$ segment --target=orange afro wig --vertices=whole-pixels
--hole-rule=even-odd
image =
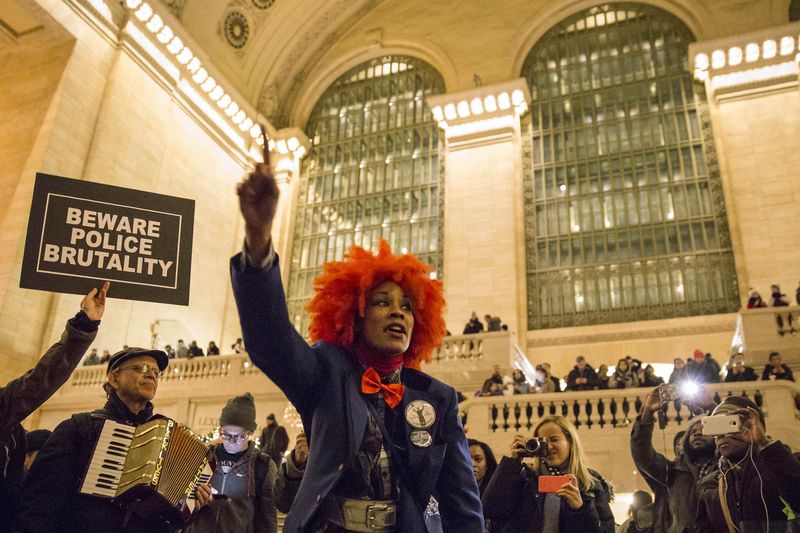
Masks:
[[[366,301],[372,289],[385,281],[394,281],[408,294],[411,301],[414,319],[414,325],[408,350],[404,353],[404,366],[418,368],[421,361],[430,362],[433,352],[441,343],[446,330],[443,314],[445,304],[442,283],[430,278],[431,267],[410,254],[398,256],[393,254],[388,243],[381,239],[377,256],[358,246],[352,246],[343,261],[332,261],[323,265],[323,273],[314,280],[315,295],[305,308],[311,315],[309,330],[311,342],[322,340],[352,350],[354,346],[356,320],[365,316]]]

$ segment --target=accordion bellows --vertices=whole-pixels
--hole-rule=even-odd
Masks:
[[[138,426],[131,426],[110,420],[105,420],[80,490],[81,493],[113,499],[126,506],[134,506],[133,511],[142,516],[160,519],[167,523],[176,524],[184,522],[190,513],[197,484],[206,482],[210,477],[211,470],[208,465],[209,447],[189,429],[168,418],[157,418]]]

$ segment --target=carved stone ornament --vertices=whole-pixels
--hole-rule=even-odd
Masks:
[[[236,9],[232,9],[226,14],[223,25],[224,33],[226,41],[235,49],[240,49],[245,46],[249,37],[250,29],[250,25],[244,13]]]

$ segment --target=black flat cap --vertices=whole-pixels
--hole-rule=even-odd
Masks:
[[[164,351],[160,350],[147,349],[138,347],[130,347],[114,354],[110,357],[107,368],[107,374],[117,369],[125,361],[132,358],[143,356],[149,356],[154,358],[157,362],[159,368],[162,372],[168,365],[169,360],[167,355]]]

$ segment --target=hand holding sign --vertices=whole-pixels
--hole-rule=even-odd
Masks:
[[[83,298],[80,308],[84,311],[91,320],[101,320],[105,307],[106,294],[110,286],[110,283],[106,281],[100,291],[94,288]]]
[[[270,243],[272,223],[276,212],[279,195],[279,190],[270,165],[269,140],[263,125],[261,129],[264,137],[264,163],[257,164],[255,171],[237,186],[240,207],[245,223],[246,242],[247,250],[252,260],[259,264],[267,255]]]

